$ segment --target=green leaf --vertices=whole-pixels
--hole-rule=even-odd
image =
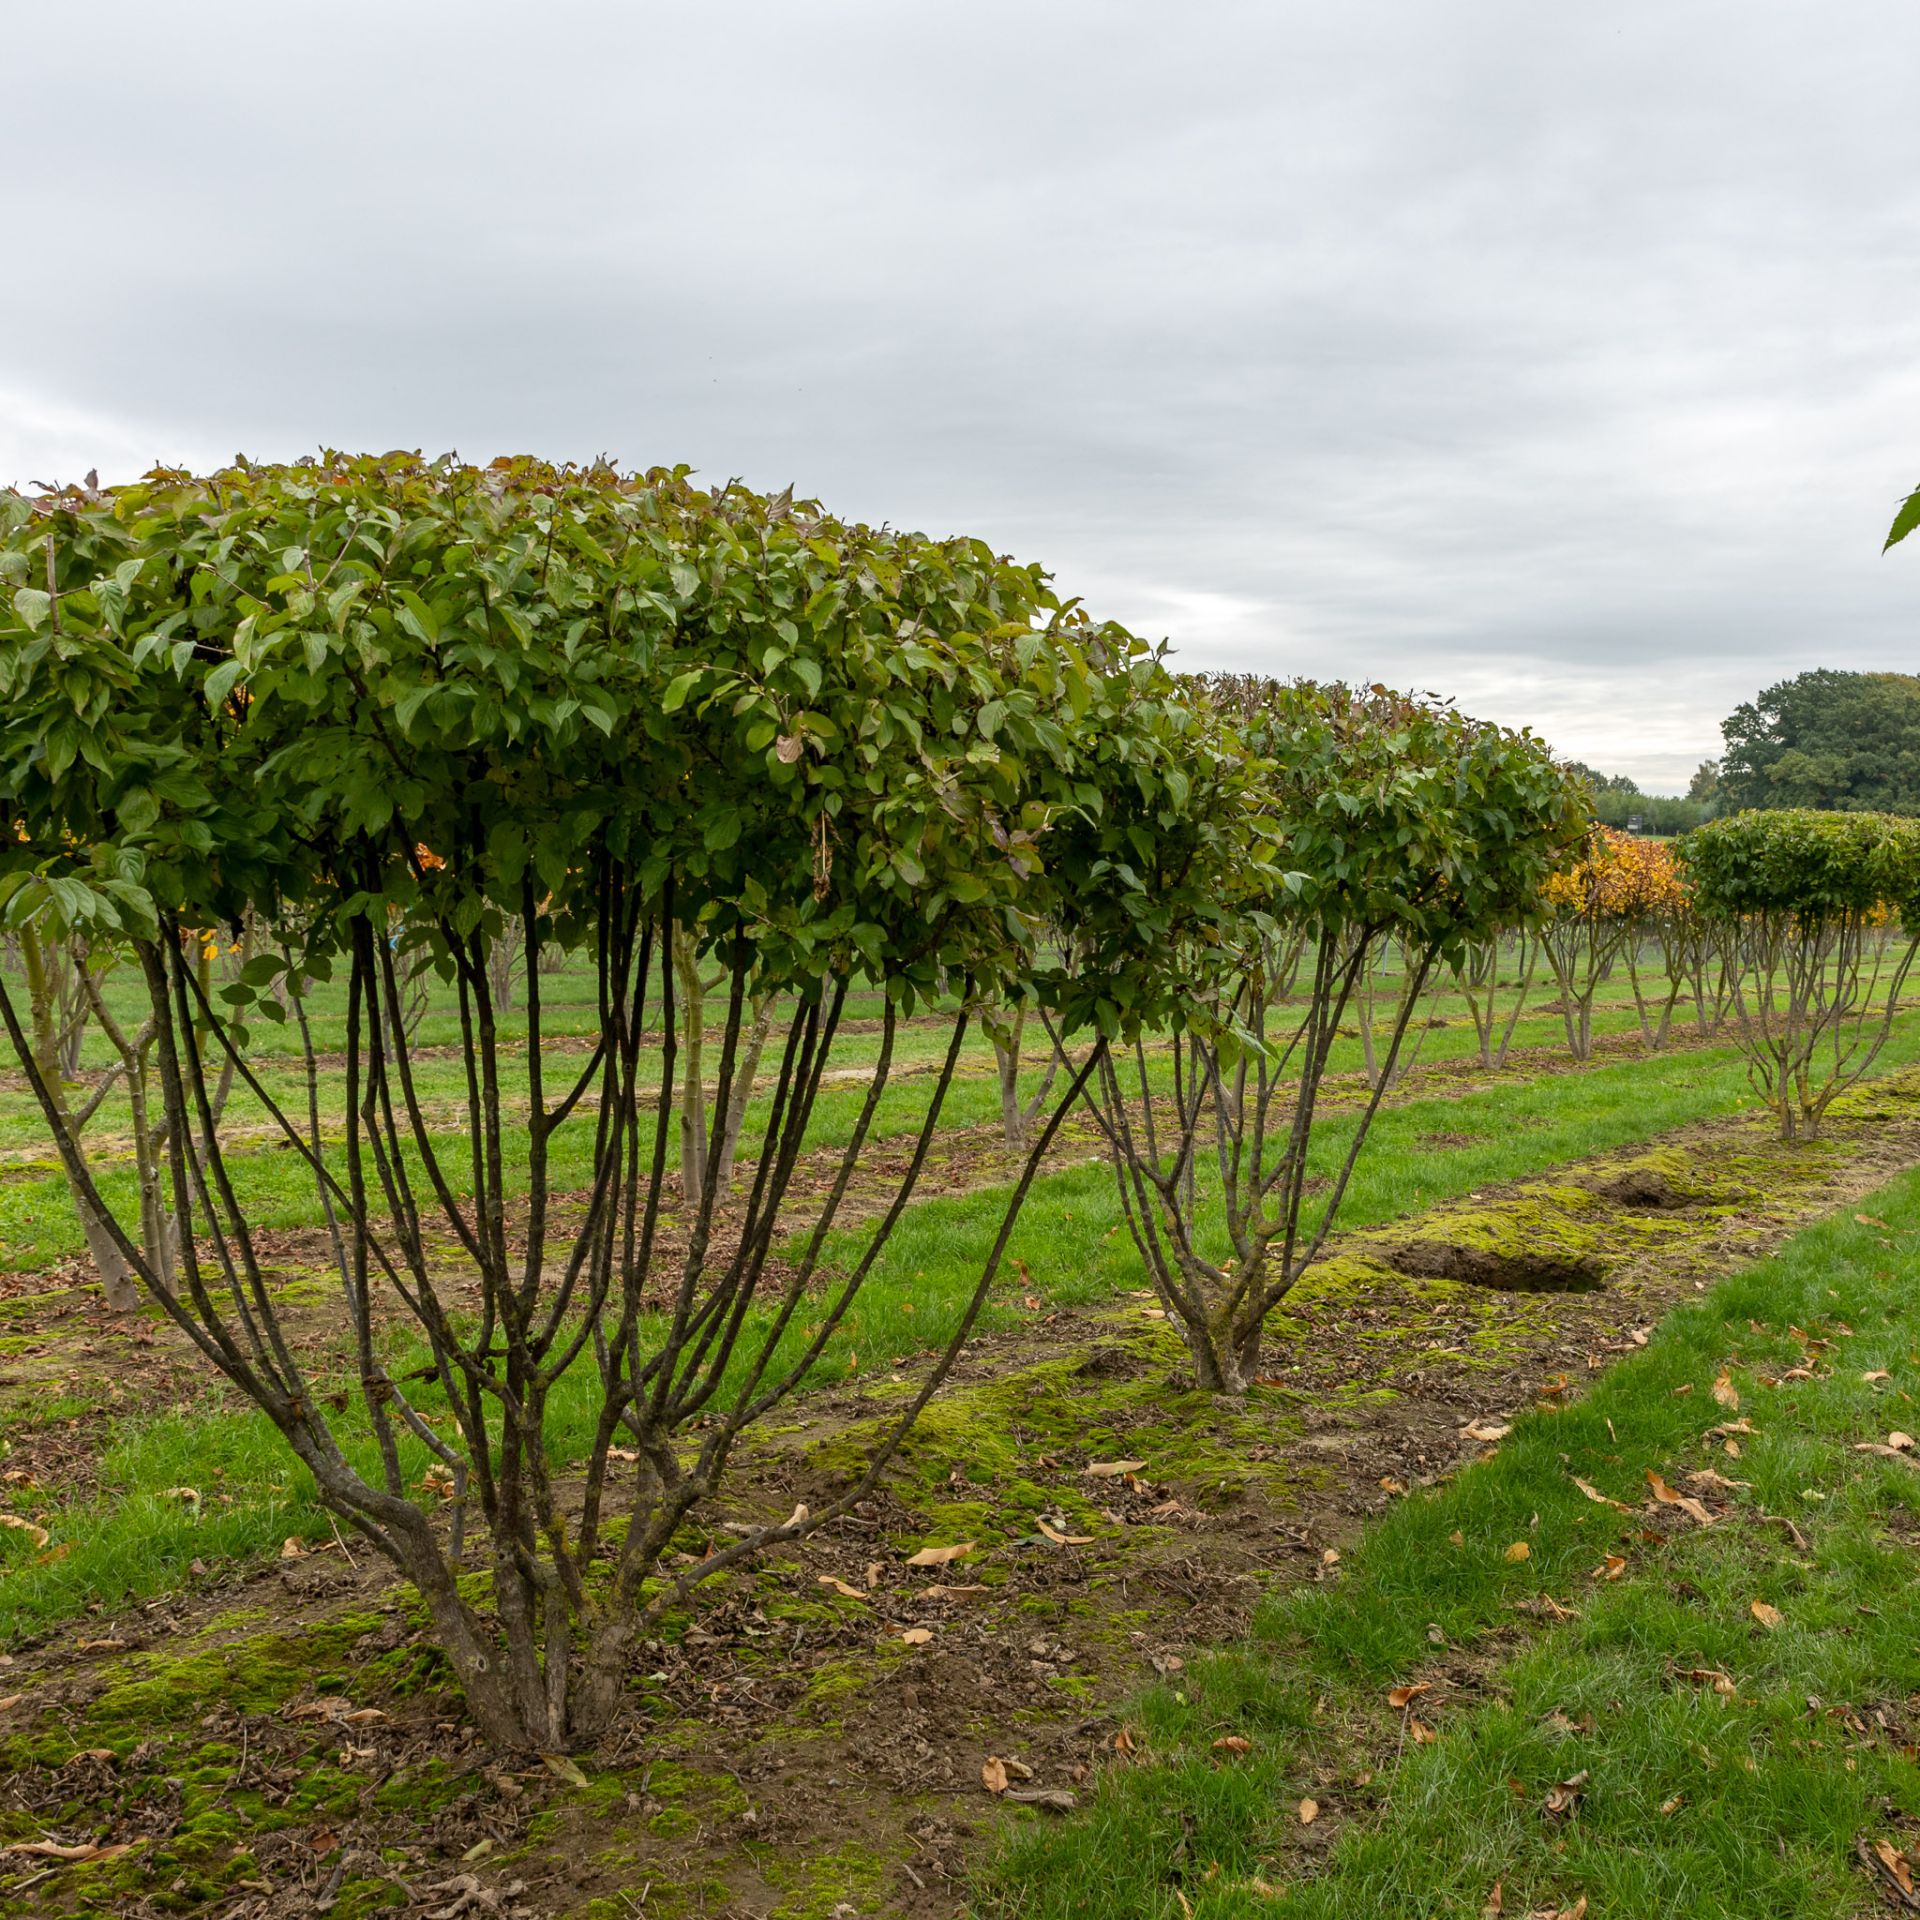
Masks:
[[[44,589],[24,587],[17,590],[13,596],[13,606],[24,625],[30,630],[36,630],[48,622],[53,604],[51,596]]]
[[[703,677],[705,669],[697,668],[679,674],[668,686],[661,700],[660,710],[664,715],[679,711],[694,687]]]
[[[1920,488],[1906,497],[1897,513],[1883,546],[1883,552],[1903,540],[1920,525]]]

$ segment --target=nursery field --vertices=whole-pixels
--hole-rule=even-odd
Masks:
[[[1492,1070],[1457,988],[1434,986],[1358,1163],[1332,1243],[1268,1324],[1257,1382],[1240,1403],[1205,1395],[1143,1276],[1095,1125],[1076,1113],[1052,1143],[972,1338],[871,1495],[838,1521],[704,1586],[647,1641],[621,1715],[592,1748],[505,1763],[478,1740],[416,1597],[315,1503],[313,1484],[268,1424],[158,1314],[108,1315],[91,1286],[72,1209],[17,1076],[0,1084],[0,1502],[12,1523],[0,1536],[0,1906],[22,1914],[678,1916],[1861,1913],[1902,1897],[1920,1719],[1908,1450],[1920,1364],[1904,1315],[1920,1262],[1920,1019],[1903,1012],[1874,1069],[1811,1142],[1781,1143],[1726,1032],[1678,1020],[1656,1052],[1618,979],[1596,997],[1590,1058],[1572,1059],[1551,993],[1537,990]],[[960,1320],[1016,1168],[991,1047],[964,1052],[918,1195],[801,1391],[751,1437],[724,1496],[674,1541],[685,1561],[846,1486]],[[224,1120],[277,1302],[309,1377],[347,1407],[358,1370],[313,1180],[236,1087]],[[873,1066],[880,1005],[851,998],[808,1132],[798,1192],[853,1127]],[[903,1024],[869,1178],[881,1183],[922,1119],[948,1022]],[[417,1028],[419,1096],[454,1167],[465,1113],[458,1025],[436,1004]],[[1308,1188],[1322,1191],[1370,1094],[1364,1036],[1351,1023],[1334,1047]],[[593,984],[563,971],[541,983],[547,1050],[591,1047]],[[546,1429],[558,1477],[591,1446],[595,1405],[560,1392]],[[304,1102],[306,1068],[284,1031],[264,1031],[255,1055],[265,1092]],[[131,1176],[111,1099],[87,1135],[107,1193]],[[321,1045],[313,1084],[325,1141],[344,1124],[344,1066]],[[405,1317],[378,1330],[394,1377],[419,1370]],[[1046,1063],[1030,1031],[1020,1088],[1038,1092]],[[431,1489],[433,1456],[410,1440],[406,1475]],[[563,1207],[587,1177],[559,1164],[552,1180]],[[751,1181],[742,1162],[719,1231]]]
[[[388,452],[0,496],[0,1913],[60,1920],[772,1920],[1319,1915],[1832,1920],[1920,1904],[1915,1247],[1920,1225],[1920,820],[1798,808],[1718,814],[1670,846],[1601,827],[1589,778],[1537,737],[1392,688],[1193,673],[983,540],[839,520],[815,503],[689,472]]]

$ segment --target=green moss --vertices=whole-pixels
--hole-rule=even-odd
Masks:
[[[313,1683],[315,1673],[382,1624],[379,1615],[355,1612],[297,1634],[268,1633],[209,1647],[183,1656],[139,1653],[121,1664],[119,1677],[92,1702],[88,1718],[104,1726],[175,1723],[204,1713],[212,1701],[242,1712],[271,1711]]]
[[[795,1867],[775,1858],[763,1862],[763,1872],[780,1895],[767,1920],[829,1920],[843,1906],[851,1906],[860,1913],[882,1913],[889,1874],[887,1863],[872,1850],[851,1841]]]

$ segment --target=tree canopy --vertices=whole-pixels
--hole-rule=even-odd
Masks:
[[[1720,768],[1724,799],[1729,808],[1805,808],[1826,811],[1920,814],[1920,677],[1906,674],[1815,669],[1768,688],[1753,702],[1742,704],[1722,725],[1727,748]]]

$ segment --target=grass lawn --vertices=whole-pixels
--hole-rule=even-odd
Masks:
[[[1250,1642],[1203,1659],[1138,1701],[1125,1741],[1082,1812],[1061,1823],[1025,1818],[977,1890],[980,1915],[1205,1920],[1278,1913],[1317,1920],[1582,1913],[1645,1920],[1836,1920],[1877,1910],[1872,1849],[1920,1856],[1920,1473],[1904,1435],[1919,1428],[1920,1175],[1906,1175],[1857,1213],[1828,1220],[1679,1311],[1569,1408],[1523,1414],[1492,1455],[1439,1490],[1399,1502],[1320,1583],[1270,1601]],[[1712,1522],[1652,1497],[1654,1474]]]

